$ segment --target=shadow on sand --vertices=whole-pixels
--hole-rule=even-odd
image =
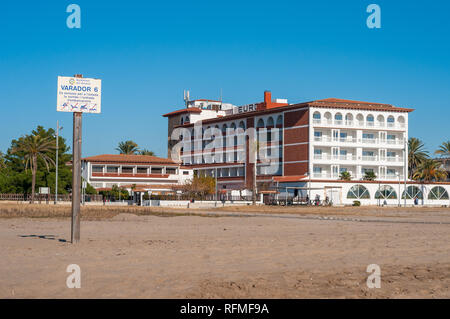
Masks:
[[[26,238],[37,238],[51,240],[56,240],[55,235],[18,235],[19,237]],[[67,240],[63,239],[56,239],[60,242],[67,242]]]

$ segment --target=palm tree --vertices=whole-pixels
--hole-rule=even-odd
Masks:
[[[371,171],[366,171],[364,176],[363,179],[365,180],[372,181],[376,179],[377,177],[375,173]]]
[[[445,142],[444,142],[440,145],[438,150],[435,151],[435,154],[437,154],[441,156],[442,157],[450,157],[450,140]]]
[[[340,178],[342,180],[347,180],[347,181],[351,180],[351,176],[350,172],[346,171],[345,171],[341,172],[339,179]]]
[[[428,159],[428,151],[424,150],[424,143],[419,139],[412,137],[408,140],[408,162],[409,178],[412,178],[416,171],[419,165],[427,159]]]
[[[131,155],[136,154],[139,150],[138,145],[134,142],[130,140],[127,141],[119,143],[117,148],[116,149],[120,154]]]
[[[53,139],[49,137],[44,137],[40,135],[27,135],[27,136],[20,138],[11,149],[11,153],[15,154],[19,153],[23,155],[23,158],[25,162],[25,168],[27,171],[30,167],[32,174],[32,192],[31,203],[34,203],[35,192],[36,176],[38,163],[38,159],[42,160],[48,171],[50,164],[55,165],[55,163],[48,153],[55,148]]]
[[[435,151],[435,154],[441,155],[439,156],[443,158],[443,164],[447,166],[450,161],[450,140],[445,142],[444,142],[440,145],[438,150]]]
[[[141,155],[155,156],[155,153],[152,151],[146,149],[142,149],[144,150],[141,150],[138,152],[140,156]]]
[[[441,167],[441,163],[435,160],[431,159],[425,159],[418,167],[416,171],[413,176],[413,179],[420,180],[428,182],[434,181],[445,180],[447,176],[447,172]]]

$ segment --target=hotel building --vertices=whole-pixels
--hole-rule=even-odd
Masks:
[[[292,104],[284,99],[272,99],[270,91],[266,91],[262,102],[240,106],[209,100],[199,100],[187,101],[185,108],[162,115],[168,118],[168,154],[178,153],[184,166],[192,168],[196,174],[217,175],[219,188],[232,192],[252,189],[254,181],[254,164],[249,159],[251,150],[257,148],[259,155],[272,161],[259,160],[257,164],[257,179],[258,189],[274,189],[279,192],[308,193],[311,199],[318,195],[323,199],[327,197],[337,204],[351,204],[355,199],[365,204],[374,204],[380,201],[395,204],[405,196],[409,205],[416,196],[424,203],[448,204],[449,183],[437,183],[426,185],[404,179],[408,174],[405,154],[408,137],[408,116],[413,109],[393,106],[389,104],[355,101],[332,98]],[[186,147],[186,138],[182,148],[175,150],[181,139],[173,132],[180,127],[190,132],[190,147]],[[198,136],[195,130],[196,125],[204,133],[212,129],[219,129],[223,137]],[[253,148],[250,144],[249,129],[257,131],[258,141]],[[344,180],[340,177],[344,171],[350,173],[350,180]],[[226,137],[228,130],[240,130],[230,138]],[[372,171],[376,176],[375,180],[365,180]]]

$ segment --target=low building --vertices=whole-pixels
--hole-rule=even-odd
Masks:
[[[149,191],[153,194],[165,194],[172,193],[176,190],[177,186],[183,185],[193,177],[193,170],[183,166],[179,163],[170,159],[153,156],[143,155],[104,154],[85,158],[82,159],[82,177],[92,186],[98,191],[105,190],[111,190],[114,185],[132,191],[146,192]]]

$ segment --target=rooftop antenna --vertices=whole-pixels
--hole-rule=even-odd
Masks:
[[[189,90],[184,90],[184,99],[186,107],[188,107],[188,103],[190,99],[190,94]]]
[[[222,87],[220,90],[220,107],[222,110],[222,102],[223,98],[222,91]]]

